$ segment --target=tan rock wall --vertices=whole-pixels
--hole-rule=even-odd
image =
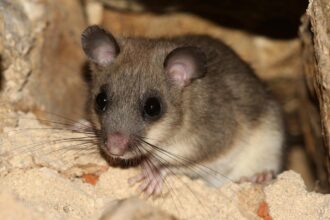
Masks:
[[[79,0],[75,0],[67,1],[63,0],[55,1],[50,0],[40,1],[18,1],[4,0],[0,2],[0,11],[2,23],[1,28],[1,57],[2,77],[1,100],[11,104],[15,110],[28,111],[33,111],[41,116],[40,112],[47,118],[53,118],[50,114],[44,112],[56,113],[74,119],[78,118],[83,115],[86,96],[85,87],[81,75],[84,59],[83,55],[80,51],[80,32],[86,25],[83,13],[83,9]]]
[[[305,127],[315,134],[314,139],[310,136],[309,141],[313,143],[310,146],[310,152],[316,164],[318,177],[321,182],[320,184],[329,191],[330,181],[330,78],[329,76],[330,70],[330,3],[326,0],[311,0],[308,7],[306,15],[303,20],[303,24],[301,28],[301,38],[304,44],[304,51],[303,55],[304,61],[304,72],[307,86],[310,96],[315,98],[316,103],[309,103],[310,107],[307,114],[315,118]],[[321,122],[315,125],[315,122]],[[317,131],[321,129],[323,131]]]

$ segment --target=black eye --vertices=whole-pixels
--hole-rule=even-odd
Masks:
[[[98,111],[103,111],[103,113],[106,109],[108,100],[107,94],[104,92],[100,92],[96,97],[95,101],[96,105]]]
[[[146,100],[144,104],[143,112],[143,116],[148,119],[155,119],[159,117],[162,112],[162,108],[161,103],[159,99],[160,98],[155,97],[151,97],[147,99]]]

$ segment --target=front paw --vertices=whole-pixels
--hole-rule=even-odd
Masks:
[[[142,172],[139,174],[135,176],[128,179],[128,183],[132,186],[138,183],[140,183],[139,187],[138,188],[140,192],[145,194],[146,197],[154,196],[158,196],[161,194],[164,181],[165,176],[166,177],[167,173],[165,169],[156,167],[157,166],[152,166],[144,162],[142,166]]]

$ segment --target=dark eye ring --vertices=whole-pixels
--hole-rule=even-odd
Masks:
[[[158,119],[161,115],[163,111],[162,110],[162,104],[159,98],[157,97],[150,97],[145,100],[143,108],[143,116],[145,119],[149,119],[153,120]]]
[[[102,91],[104,92],[101,92],[97,95],[95,99],[96,107],[97,110],[100,111],[104,112],[106,109],[108,101],[108,98],[106,92]]]

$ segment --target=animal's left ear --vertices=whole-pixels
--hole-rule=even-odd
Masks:
[[[180,87],[184,87],[190,84],[193,80],[204,76],[206,72],[206,55],[197,47],[188,46],[186,47],[180,47],[175,49],[169,53],[165,59],[164,64],[165,72],[168,76],[174,83]]]

